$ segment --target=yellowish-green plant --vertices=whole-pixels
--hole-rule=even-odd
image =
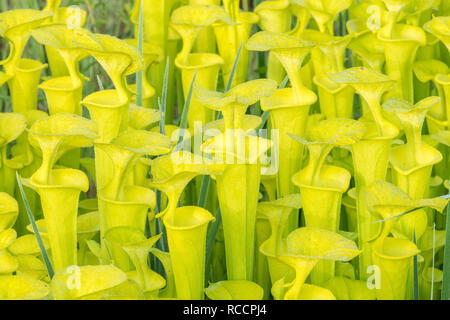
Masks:
[[[367,283],[364,281],[351,279],[343,277],[336,277],[326,282],[325,287],[332,291],[337,300],[375,300],[376,296],[375,291],[368,288]]]
[[[66,2],[50,0],[35,9],[6,10],[16,2],[0,1],[0,36],[3,40],[0,80],[0,106],[0,299],[100,299],[109,300],[204,299],[267,299],[332,300],[387,299],[448,299],[450,294],[450,221],[446,213],[450,148],[449,119],[449,3],[445,0],[242,0],[136,0],[122,8],[130,12],[132,25],[121,20],[109,37],[110,25],[110,9],[88,0],[85,11],[77,6],[61,7]],[[97,13],[105,13],[108,20],[98,18]]]
[[[210,221],[214,221],[214,217],[205,209],[197,207],[181,207],[176,209],[174,215],[164,217],[164,224],[167,230],[168,241],[174,275],[176,290],[178,299],[187,300],[202,300],[204,296],[205,262],[205,249],[207,228]],[[191,245],[189,247],[185,246],[187,242]],[[192,271],[186,274],[186,270]]]
[[[392,182],[405,192],[413,199],[421,199],[425,197],[430,183],[431,173],[434,164],[442,161],[442,156],[440,152],[422,141],[421,133],[426,113],[434,106],[439,103],[439,97],[428,97],[414,105],[404,100],[392,99],[383,104],[383,108],[394,113],[394,116],[398,118],[403,128],[407,140],[406,144],[392,148],[390,157],[390,161],[392,169]],[[425,210],[421,210],[400,218],[394,228],[399,227],[397,230],[411,241],[413,240],[413,232],[418,240],[425,231],[427,224],[427,218]]]
[[[320,32],[329,33],[330,35],[334,35],[334,31],[333,24],[336,17],[340,12],[345,10],[349,8],[352,4],[353,0],[336,1],[328,0],[321,0],[317,1],[311,0],[291,0],[293,3],[303,7],[307,10],[314,19],[317,24],[318,28]]]
[[[12,169],[7,165],[8,161],[7,152],[7,145],[16,140],[24,131],[26,127],[26,119],[23,115],[16,113],[1,113],[0,116],[0,177],[2,182],[0,186],[0,191],[9,193],[12,197],[14,194],[14,173]]]
[[[449,17],[437,16],[432,19],[423,25],[424,30],[432,34],[438,38],[449,49],[450,47],[450,39],[448,36],[448,32],[450,25],[449,21]]]
[[[359,272],[361,279],[367,279],[367,269],[371,264],[371,246],[369,242],[374,239],[378,231],[377,225],[373,224],[374,218],[370,213],[363,198],[362,190],[369,185],[378,180],[385,179],[387,171],[392,140],[399,134],[398,128],[383,117],[381,105],[381,99],[384,93],[392,88],[394,81],[388,77],[371,69],[363,67],[354,67],[330,76],[333,81],[343,84],[349,84],[353,86],[358,94],[365,100],[368,106],[368,111],[365,118],[358,120],[365,122],[366,127],[366,133],[361,140],[351,145],[357,198],[357,208],[358,240],[359,248],[363,251],[359,258]]]
[[[363,66],[371,68],[379,72],[381,72],[385,61],[384,46],[382,42],[377,38],[376,34],[372,33],[364,21],[367,21],[367,17],[362,18],[358,18],[347,21],[347,29],[352,37],[351,41],[347,47],[352,51],[354,57],[359,59],[362,62]]]
[[[51,25],[49,26],[43,26],[32,31],[30,35],[40,43],[47,46],[47,48],[53,48],[63,61],[64,66],[67,70],[67,76],[55,77],[42,83],[39,87],[45,92],[47,98],[50,114],[63,113],[71,113],[81,115],[81,104],[83,83],[88,79],[79,72],[79,62],[90,55],[84,50],[76,46],[74,42],[77,33],[77,29],[72,28],[62,25]]]
[[[416,80],[414,84],[415,101],[421,100],[427,97],[431,94],[431,83],[438,88],[438,92],[442,100],[442,89],[435,79],[438,74],[448,74],[450,71],[449,67],[443,62],[435,59],[427,59],[425,60],[419,60],[414,63],[414,72]],[[442,104],[443,100],[439,105],[434,106],[429,112],[428,114],[438,119],[443,119],[443,115],[441,110],[444,110],[445,106]],[[429,130],[433,132],[433,127]]]
[[[182,83],[184,96],[187,98],[193,77],[195,72],[197,72],[196,83],[199,87],[210,90],[216,90],[220,67],[224,65],[224,59],[217,54],[200,52],[196,53],[191,53],[193,46],[201,31],[212,24],[220,21],[228,23],[232,23],[229,17],[223,9],[218,6],[190,5],[181,7],[173,11],[171,18],[171,26],[180,34],[183,41],[183,46],[175,61],[175,65],[181,70]],[[189,127],[194,128],[194,121],[201,121],[203,125],[215,119],[214,111],[207,108],[194,98],[190,103],[188,118]]]
[[[5,275],[11,275],[18,269],[19,265],[19,261],[11,251],[9,248],[16,241],[17,235],[16,230],[10,228],[0,232],[0,274]]]
[[[257,198],[259,189],[261,169],[261,157],[271,146],[269,141],[253,136],[246,135],[242,129],[244,116],[248,106],[273,93],[276,88],[276,82],[272,80],[254,80],[239,85],[224,93],[214,92],[198,88],[196,90],[197,99],[212,109],[222,112],[225,124],[225,132],[209,140],[203,147],[203,151],[208,154],[212,154],[215,160],[226,165],[225,171],[217,177],[217,192],[223,218],[228,279],[233,280],[253,280],[254,246],[254,239],[255,231]],[[240,186],[234,189],[229,189],[230,185]],[[250,145],[254,146],[252,151]],[[238,148],[238,143],[242,144]]]
[[[292,178],[293,183],[299,187],[302,201],[305,226],[323,229],[338,233],[340,222],[340,212],[343,193],[348,189],[350,183],[351,175],[346,169],[325,164],[329,154],[335,146],[347,146],[356,143],[364,136],[366,128],[363,123],[349,119],[332,119],[319,122],[306,133],[306,138],[291,136],[299,142],[307,146],[309,153],[309,161],[303,169],[295,174]],[[311,275],[312,284],[322,284],[334,277],[334,263],[327,261],[316,266]]]
[[[285,240],[285,236],[288,232],[290,215],[292,215],[293,211],[302,208],[301,199],[299,194],[292,194],[276,200],[267,202],[260,202],[257,208],[257,217],[266,219],[269,225],[269,229],[265,238],[258,242],[258,247],[257,262],[260,262],[255,266],[256,272],[256,282],[262,286],[266,294],[269,294],[273,284],[284,276],[287,280],[289,275],[282,273],[290,268],[280,269],[280,263],[276,257]],[[295,275],[291,272],[292,279]],[[259,235],[257,234],[257,240]]]
[[[287,290],[284,294],[284,299],[289,300],[297,300],[302,298],[301,293],[305,281],[312,270],[320,260],[339,261],[348,261],[357,256],[360,252],[354,242],[345,238],[342,236],[333,232],[317,228],[304,227],[295,230],[289,234],[284,245],[282,246],[282,250],[278,253],[277,258],[295,270],[295,278],[293,282],[286,285]]]
[[[90,185],[87,177],[82,171],[71,169],[54,169],[55,164],[60,157],[69,151],[74,149],[91,146],[97,130],[95,124],[91,121],[75,115],[65,114],[58,114],[51,117],[37,120],[31,128],[29,136],[30,143],[42,151],[42,163],[39,169],[28,179],[24,179],[25,184],[36,191],[40,196],[50,240],[54,265],[57,270],[76,264],[77,254],[77,240],[76,223],[80,191],[86,192]]]
[[[216,36],[217,45],[220,56],[224,59],[223,74],[223,79],[224,83],[228,83],[231,75],[235,59],[241,45],[246,43],[250,36],[253,25],[259,21],[258,15],[252,12],[245,12],[240,10],[239,5],[240,0],[223,0],[223,6],[227,14],[231,17],[232,23],[230,24],[226,22],[218,22],[212,25]],[[235,85],[245,82],[247,79],[247,74],[249,63],[249,54],[245,46],[241,50],[240,57],[237,66],[232,84]]]
[[[254,11],[259,17],[259,25],[262,30],[277,33],[285,33],[291,30],[291,20],[292,14],[290,8],[290,0],[275,0],[273,1],[263,1],[256,7]],[[275,80],[279,84],[281,84],[285,76],[285,72],[282,66],[273,53],[269,53],[267,72],[267,78]]]
[[[74,270],[72,266],[57,272],[49,285],[54,299],[59,300],[97,300],[101,298],[111,290],[123,283],[128,279],[125,273],[119,269],[111,265],[104,265],[100,266],[81,266]],[[76,272],[79,277],[73,277]]]
[[[262,288],[255,283],[250,281],[244,280],[230,280],[226,281],[223,281],[211,284],[205,291],[206,295],[212,300],[262,300],[263,294]]]
[[[43,9],[44,13],[48,11],[52,12],[51,20],[45,25],[64,25],[71,29],[82,28],[86,22],[87,12],[79,7],[75,6],[67,7],[60,7],[60,3],[56,2],[47,4],[46,8]],[[70,71],[67,65],[65,57],[54,46],[45,44],[45,49],[48,59],[52,76],[58,78],[68,76],[70,75]]]
[[[157,133],[140,130],[122,132],[109,143],[95,143],[97,154],[102,153],[104,160],[101,175],[97,170],[97,184],[99,204],[101,238],[111,227],[127,226],[134,227],[144,233],[147,219],[147,213],[150,208],[154,209],[156,205],[156,197],[153,191],[144,187],[135,185],[134,181],[135,173],[135,167],[139,160],[144,156],[155,156],[165,154],[169,152],[172,144],[169,138]],[[120,260],[115,254],[116,250],[112,250],[111,254],[113,259]],[[128,259],[123,253],[126,262]],[[107,249],[102,245],[103,250]],[[143,179],[139,176],[139,180]],[[98,183],[102,180],[102,184]]]
[[[48,296],[50,292],[49,285],[42,281],[30,278],[23,276],[13,275],[8,276],[0,276],[0,298],[3,300],[39,300],[44,298]]]
[[[413,200],[402,190],[387,182],[381,181],[377,181],[363,190],[364,197],[368,207],[377,217],[383,219],[383,227],[376,240],[371,243],[372,247],[373,263],[380,268],[380,282],[377,286],[376,290],[378,299],[402,300],[407,297],[407,290],[408,274],[413,271],[410,270],[412,257],[421,252],[413,242],[406,239],[389,237],[389,235],[399,216],[408,212],[414,209],[425,207],[431,207],[439,211],[443,210],[447,204],[447,200],[442,198],[424,199]]]
[[[125,267],[129,278],[134,279],[141,286],[143,293],[147,296],[158,296],[158,290],[165,286],[165,279],[150,268],[148,264],[148,256],[150,251],[157,241],[161,238],[161,234],[147,239],[143,232],[135,228],[126,226],[124,227],[113,227],[106,232],[105,237],[109,244],[118,246],[125,251],[134,266],[134,270],[125,265],[119,261],[113,258],[113,263],[122,269]]]
[[[2,192],[0,194],[0,233],[13,227],[15,223],[18,216],[19,209],[17,201],[13,197],[6,193]]]
[[[158,249],[153,247],[150,252],[153,255],[159,259],[163,266],[166,277],[166,284],[165,288],[159,291],[158,298],[167,298],[167,299],[176,297],[176,291],[175,282],[170,253],[162,251]]]
[[[386,64],[386,72],[397,84],[388,95],[392,97],[404,99],[412,103],[414,102],[413,75],[413,64],[416,58],[416,54],[419,46],[424,46],[427,40],[425,32],[419,27],[403,24],[395,24],[392,28],[388,25],[379,30],[378,37],[384,44],[385,48]]]
[[[164,210],[159,213],[157,217],[165,216],[168,219],[174,219],[176,209],[181,195],[186,187],[196,176],[203,175],[218,175],[224,170],[223,165],[217,164],[186,151],[179,151],[157,158],[151,164],[152,182],[148,185],[162,191],[167,195],[167,204]]]
[[[279,168],[277,175],[277,193],[279,197],[292,193],[296,190],[291,182],[290,177],[301,168],[303,155],[303,146],[295,143],[289,138],[288,134],[303,135],[305,131],[307,118],[311,105],[317,101],[317,97],[315,93],[305,87],[301,78],[300,70],[303,62],[311,48],[311,44],[288,35],[263,31],[252,36],[247,44],[248,50],[263,51],[270,51],[282,64],[290,80],[292,87],[278,90],[272,95],[261,100],[261,106],[264,111],[270,111],[269,119],[271,128],[279,130],[278,138],[279,142],[277,147],[272,150],[280,155],[285,155],[280,157]],[[297,227],[298,216],[293,215],[291,219],[291,231]]]
[[[50,18],[51,13],[30,9],[18,9],[0,13],[0,36],[8,41],[10,46],[9,54],[5,60],[0,61],[0,65],[3,65],[5,72],[0,74],[0,85],[3,85],[7,80],[11,94],[11,98],[14,112],[23,113],[28,110],[33,110],[37,108],[37,97],[39,80],[43,69],[47,66],[35,60],[22,58],[22,55],[29,39],[31,30],[42,24]]]

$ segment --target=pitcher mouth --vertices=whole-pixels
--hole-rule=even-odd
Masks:
[[[215,218],[206,210],[198,207],[194,207],[180,207],[176,209],[175,214],[170,216],[165,215],[163,219],[165,224],[167,228],[180,231],[194,229],[210,222],[215,221]]]
[[[86,176],[82,171],[74,169],[55,169],[51,172],[53,184],[42,184],[33,180],[32,178],[27,179],[23,179],[24,184],[34,189],[42,190],[59,189],[78,189],[85,192],[89,189],[89,182]]]
[[[129,206],[138,205],[151,207],[156,204],[156,197],[155,193],[151,190],[147,188],[139,186],[135,186],[127,185],[125,189],[123,200],[110,199],[106,197],[101,195],[101,192],[99,192],[98,197],[99,200],[104,201],[108,203],[120,205],[125,205]]]
[[[70,91],[74,91],[78,90],[82,88],[82,84],[77,85],[79,86],[74,86],[71,78],[67,76],[68,77],[60,77],[47,80],[41,83],[38,87],[43,90],[66,92]]]
[[[388,26],[382,27],[378,33],[378,39],[382,41],[394,43],[403,42],[416,42],[423,46],[427,44],[427,38],[425,32],[420,28],[415,27],[410,25],[402,24],[397,24],[394,26],[392,38],[388,35],[389,30]]]
[[[331,81],[327,75],[325,74],[324,74],[320,76],[314,76],[313,81],[317,86],[322,88],[328,91],[329,93],[334,95],[339,93],[343,91],[347,88],[349,87],[349,85],[341,84]]]
[[[402,161],[402,153],[405,154],[406,152],[407,145],[403,145],[396,147],[391,150],[390,162],[395,170],[404,175],[408,175],[423,168],[433,165],[440,162],[443,158],[442,154],[437,150],[427,144],[423,143],[421,147],[422,148],[421,152],[422,156],[426,156],[427,158],[424,162],[413,165],[409,163],[410,158],[407,158],[407,161]]]
[[[309,90],[307,95],[302,95],[303,101],[299,103],[293,104],[295,93],[293,88],[285,88],[283,89],[279,89],[275,91],[275,93],[268,97],[263,97],[261,100],[261,108],[265,111],[284,108],[288,108],[309,107],[317,101],[317,97],[315,93]]]
[[[17,70],[24,73],[28,72],[33,73],[31,72],[36,72],[44,69],[48,67],[48,65],[47,64],[43,64],[40,62],[36,60],[21,58],[18,62],[16,66]]]
[[[118,108],[126,106],[128,103],[128,101],[121,101],[117,90],[111,89],[113,90],[108,90],[98,91],[91,94],[84,99],[81,103],[85,105],[88,105],[96,107],[105,108]]]
[[[175,60],[175,64],[178,68],[182,69],[191,70],[202,69],[211,67],[216,66],[220,66],[225,63],[222,57],[216,54],[210,53],[190,53],[187,58],[186,64],[178,55]]]
[[[301,188],[305,188],[331,192],[344,193],[348,188],[350,182],[351,176],[347,170],[340,167],[333,166],[327,165],[323,165],[320,175],[319,183],[315,185],[308,184],[303,181],[302,171],[292,177],[292,179],[297,186]]]
[[[383,259],[390,260],[400,260],[410,258],[420,253],[420,251],[415,244],[408,240],[397,238],[388,237],[384,239],[382,244],[375,248],[374,254]]]

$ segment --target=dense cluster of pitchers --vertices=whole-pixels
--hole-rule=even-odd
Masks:
[[[5,60],[0,61],[0,86],[7,85],[10,101],[0,114],[0,299],[437,299],[450,297],[450,261],[446,259],[446,222],[448,179],[450,174],[450,0],[257,0],[254,7],[244,0],[136,0],[129,17],[136,28],[133,39],[97,34],[84,27],[87,14],[81,7],[61,6],[61,0],[47,0],[43,10],[13,8],[0,14],[0,35],[10,48]],[[90,58],[106,72],[111,88],[86,93],[85,84],[99,79],[88,79],[79,65]],[[22,57],[31,38],[45,49],[47,62]],[[199,141],[197,129],[212,130],[217,134]],[[267,170],[268,157],[276,159],[276,170]],[[42,90],[46,101],[38,104],[38,94]],[[265,128],[271,135],[258,135]],[[48,67],[50,77],[41,76]]]

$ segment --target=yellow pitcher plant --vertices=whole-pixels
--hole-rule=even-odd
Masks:
[[[450,300],[450,193],[450,0],[155,0],[115,1],[113,7],[98,1],[40,1],[0,1],[0,300],[153,300],[198,300],[182,308],[183,315],[220,315],[220,308],[202,306],[207,300],[314,300]],[[233,305],[236,314],[268,315],[265,305]],[[167,317],[178,309],[166,308]]]

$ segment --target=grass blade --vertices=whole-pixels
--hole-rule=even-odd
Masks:
[[[212,250],[214,246],[216,238],[217,233],[222,222],[221,212],[220,210],[220,206],[218,206],[217,209],[215,217],[216,220],[211,224],[210,229],[207,236],[206,243],[206,262],[205,266],[207,266],[211,257]]]
[[[266,124],[268,120],[270,115],[270,111],[266,111],[261,115],[262,121],[262,122],[260,126],[257,130],[258,132],[263,129]]]
[[[285,88],[287,85],[289,81],[289,77],[290,76],[286,75],[279,87],[281,89]]]
[[[199,207],[205,208],[209,191],[210,181],[210,176],[203,176],[202,182],[201,185],[200,192],[197,204],[198,208]]]
[[[137,93],[136,100],[136,104],[139,106],[143,106],[143,82],[144,72],[142,68],[141,70],[139,70],[136,76],[136,89]],[[140,1],[139,23],[138,26],[138,50],[140,53],[142,57],[143,55],[143,40],[144,36],[143,23],[143,1]]]
[[[104,88],[103,84],[99,75],[97,75],[97,80],[99,87],[100,91],[103,91],[104,89]]]
[[[167,57],[166,64],[165,73],[162,91],[162,95],[160,101],[159,99],[160,120],[160,133],[165,135],[165,115],[166,111],[167,95],[168,86],[169,66],[169,57]]]
[[[414,281],[413,286],[414,290],[413,297],[414,295],[414,300],[419,300],[419,285],[418,266],[418,260],[417,255],[414,255],[413,260],[413,279]],[[416,243],[417,245],[415,229],[413,232],[413,241],[415,245]]]
[[[227,92],[232,88],[232,84],[234,80],[235,75],[240,57],[243,45],[243,41],[242,41],[239,48],[234,61],[233,67],[231,71],[230,76],[225,92]],[[223,113],[219,112],[217,118],[217,119],[221,119],[222,118],[222,114]]]
[[[235,58],[233,66],[231,71],[229,80],[226,88],[226,92],[230,90],[232,88],[232,84],[234,80],[235,75],[239,61],[241,53],[243,46],[243,41],[242,41],[239,48]]]
[[[426,207],[419,207],[407,211],[399,215],[389,218],[381,220],[374,221],[371,223],[380,223],[395,219],[399,218],[415,211],[425,208]]]
[[[450,300],[450,217],[449,219],[450,213],[450,205],[447,205],[447,209],[446,230],[446,238],[444,250],[444,258],[443,273],[443,277],[441,297],[442,300]]]
[[[180,134],[178,139],[178,143],[175,149],[175,151],[179,151],[182,145],[181,143],[184,139],[184,136],[182,136],[183,130],[187,128],[188,124],[188,115],[194,87],[197,75],[197,70],[196,70],[193,76],[185,103],[183,109],[183,111],[181,117],[179,126],[180,130]]]
[[[159,100],[160,120],[160,133],[165,135],[165,117],[167,98],[168,81],[169,71],[169,57],[167,57],[165,70],[164,83],[163,81],[162,96]],[[157,248],[164,252],[167,252],[166,247],[167,249],[167,236],[164,231],[164,227],[161,222],[161,218],[156,218],[156,232],[157,234],[162,232],[164,234],[161,238],[157,243]],[[157,201],[155,210],[159,214],[162,210],[161,195],[161,191],[157,190],[156,193],[156,197]],[[160,274],[162,271],[162,266],[159,262],[157,265],[157,270]]]
[[[29,218],[31,225],[39,246],[41,253],[49,275],[50,279],[52,279],[54,275],[54,270],[49,257],[41,236],[37,227],[35,219],[30,207],[28,200],[24,191],[22,183],[19,176],[19,174],[16,170],[16,177],[19,189]]]

